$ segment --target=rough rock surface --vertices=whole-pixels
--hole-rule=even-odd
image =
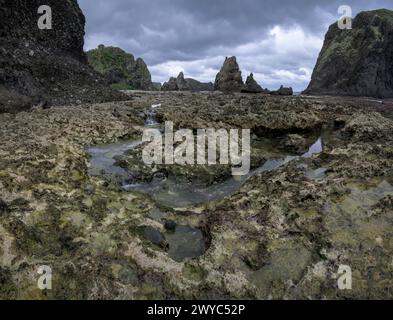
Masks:
[[[203,83],[191,78],[185,78],[183,72],[180,72],[177,78],[171,77],[168,82],[165,82],[162,87],[163,92],[164,91],[191,91],[195,92],[202,91],[213,91],[214,87],[212,83]]]
[[[392,257],[393,249],[392,208],[393,186],[392,113],[383,116],[370,102],[289,97],[211,93],[207,94],[148,92],[133,96],[133,101],[46,109],[36,108],[28,113],[4,114],[0,120],[0,299],[392,299]],[[324,151],[307,159],[295,159],[272,171],[259,172],[245,182],[241,188],[224,199],[182,209],[159,208],[150,197],[139,192],[126,192],[103,178],[89,175],[89,157],[85,149],[88,145],[114,142],[125,137],[136,139],[141,137],[143,124],[142,111],[157,103],[163,104],[156,109],[160,120],[174,120],[176,128],[230,128],[237,127],[252,128],[253,136],[281,132],[282,136],[298,134],[288,138],[297,145],[306,136],[304,128],[316,128],[315,133],[320,134],[317,124],[324,124],[326,133],[322,133]],[[165,213],[167,221],[172,221],[177,225],[189,225],[204,231],[208,250],[201,256],[181,262],[173,260],[166,250],[166,243],[157,235],[165,233],[165,222],[156,218],[157,212]],[[37,288],[37,267],[44,264],[52,266],[53,275],[52,290],[42,291]],[[337,273],[340,265],[352,266],[352,290],[338,290]],[[156,245],[145,238],[145,229],[154,230]]]
[[[52,8],[52,30],[40,30],[37,25],[38,17],[37,11],[42,2],[37,0],[18,0],[12,1],[0,0],[0,93],[0,111],[6,111],[23,109],[34,104],[48,104],[55,105],[116,100],[124,98],[121,94],[110,89],[105,82],[92,68],[88,66],[86,57],[83,51],[85,18],[78,5],[77,0],[61,1],[49,0],[44,3]],[[15,101],[11,106],[8,102],[9,96],[19,96],[20,105]]]
[[[177,91],[179,90],[177,84],[177,79],[173,77],[171,77],[168,82],[166,82],[162,85],[161,90],[164,91]]]
[[[353,21],[352,30],[339,30],[337,23],[331,25],[326,35],[324,44],[313,73],[311,82],[304,93],[312,95],[321,95],[325,94],[332,95],[369,96],[383,98],[393,97],[393,11],[384,9],[380,10],[359,13]]]
[[[179,91],[185,91],[190,90],[189,86],[184,77],[184,73],[182,72],[180,72],[176,80],[177,87]]]
[[[261,93],[266,91],[258,84],[254,78],[253,73],[252,72],[247,78],[246,80],[245,87],[242,91],[242,92],[249,93]]]
[[[98,48],[88,51],[87,55],[89,63],[96,71],[104,75],[112,85],[122,83],[130,86],[130,89],[143,90],[153,90],[153,84],[151,80],[151,75],[145,62],[140,58],[135,59],[133,55],[128,53],[121,49],[116,47],[106,47],[101,44]]]
[[[239,92],[244,89],[244,85],[241,72],[238,64],[235,57],[227,57],[220,71],[216,77],[214,86],[214,90],[226,92]]]

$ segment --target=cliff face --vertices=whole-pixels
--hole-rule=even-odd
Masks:
[[[80,9],[76,0],[48,0],[43,3],[50,6],[52,10],[52,30],[39,30],[37,23],[41,15],[36,12],[43,2],[38,0],[0,0],[0,112],[14,112],[30,108],[33,104],[52,105],[75,104],[86,102],[99,102],[122,99],[124,97],[119,93],[110,89],[107,84],[93,69],[88,66],[86,57],[83,51],[85,18]]]
[[[97,49],[91,50],[87,52],[88,60],[91,66],[97,71],[106,77],[111,84],[123,84],[129,86],[130,89],[147,90],[153,90],[153,85],[151,79],[151,75],[145,62],[140,58],[135,60],[134,56],[117,47],[105,47],[104,45],[100,45]]]
[[[369,96],[383,98],[393,97],[393,11],[383,9],[359,13],[353,21],[352,30],[340,30],[336,23],[331,25],[326,35],[324,44],[313,73],[311,82],[304,93],[318,95],[323,94],[336,95]]]

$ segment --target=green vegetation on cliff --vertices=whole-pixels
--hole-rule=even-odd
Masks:
[[[123,89],[124,88],[130,88],[144,90],[152,90],[153,86],[151,79],[151,75],[143,59],[139,58],[135,60],[134,56],[117,47],[105,47],[104,45],[100,45],[97,49],[94,49],[87,52],[88,60],[91,66],[97,71],[105,76],[112,87]]]
[[[393,61],[393,11],[385,9],[361,12],[353,19],[352,29],[346,30],[340,30],[336,22],[331,25],[326,35],[324,44],[315,67],[310,84],[305,93],[310,94],[327,94],[336,95],[369,96],[384,98],[393,97],[393,71],[390,67]]]

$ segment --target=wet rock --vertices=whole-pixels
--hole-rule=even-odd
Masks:
[[[201,230],[187,226],[179,226],[176,228],[176,232],[167,234],[168,244],[169,242],[169,248],[168,255],[177,262],[181,262],[189,258],[195,258],[200,256],[204,254],[206,250],[205,241]]]
[[[393,71],[388,66],[393,64],[393,11],[385,9],[361,12],[352,20],[352,30],[340,30],[336,22],[331,25],[326,35],[324,44],[313,72],[311,81],[304,94],[321,95],[327,94],[332,95],[369,96],[383,98],[393,97]]]
[[[157,230],[152,227],[148,226],[144,228],[144,238],[151,242],[152,243],[164,249],[168,246],[168,245],[163,234]]]
[[[283,140],[280,147],[283,149],[296,154],[303,153],[307,151],[308,147],[308,141],[303,136],[296,134],[288,134]]]
[[[217,75],[215,80],[214,89],[215,90],[226,92],[239,92],[244,89],[244,85],[241,72],[238,64],[235,57],[229,57],[231,58],[226,58],[224,63],[220,71]]]
[[[181,299],[225,298],[230,299],[369,299],[373,298],[392,299],[392,293],[388,290],[391,277],[392,237],[393,155],[391,127],[392,120],[376,111],[370,101],[365,108],[360,99],[327,98],[289,97],[241,94],[237,95],[152,92],[136,94],[131,105],[126,102],[109,103],[50,109],[33,108],[31,112],[4,114],[0,117],[0,197],[9,207],[7,214],[0,214],[0,244],[2,268],[0,272],[0,298],[71,299],[134,299],[138,298]],[[158,101],[163,104],[157,111],[159,118],[173,120],[176,128],[252,128],[254,141],[262,144],[260,155],[266,158],[283,159],[282,153],[264,142],[268,133],[283,136],[296,133],[304,137],[322,123],[331,124],[338,118],[346,127],[322,134],[324,153],[307,159],[299,158],[272,170],[257,172],[223,200],[172,211],[170,215],[152,214],[158,205],[151,197],[139,192],[125,192],[115,183],[105,183],[104,178],[89,175],[88,146],[113,143],[122,138],[139,139],[144,117],[139,114]],[[37,261],[51,261],[55,269],[60,271],[59,283],[44,296],[31,280]],[[350,291],[337,290],[337,280],[332,278],[341,263],[352,266],[355,287]],[[152,226],[155,243],[162,243],[163,234],[161,222],[166,219],[178,222],[175,232],[164,232],[170,249],[166,251],[144,239],[144,226]],[[188,169],[177,168],[174,173],[188,175]],[[318,175],[318,179],[306,177],[310,169]],[[75,190],[75,177],[82,187]],[[321,168],[327,168],[326,174],[319,175]],[[202,170],[196,176],[207,176]],[[95,192],[88,188],[89,183],[94,186]],[[280,138],[272,146],[278,146]]]
[[[177,223],[172,220],[166,220],[164,224],[164,228],[169,231],[174,232],[176,229]]]

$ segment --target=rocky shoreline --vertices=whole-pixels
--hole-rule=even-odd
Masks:
[[[0,188],[1,298],[112,299],[174,299],[241,298],[250,299],[283,298],[300,299],[391,298],[392,246],[392,143],[393,121],[389,113],[380,114],[380,105],[358,99],[254,96],[240,94],[139,92],[133,94],[129,101],[34,110],[15,114],[3,114],[0,120]],[[293,161],[273,171],[260,172],[252,177],[234,194],[223,199],[181,209],[162,207],[146,194],[122,190],[117,184],[100,177],[89,176],[88,146],[139,137],[144,123],[144,112],[153,104],[162,104],[157,110],[159,121],[172,120],[176,127],[197,128],[201,126],[251,128],[253,134],[260,137],[278,133],[288,140],[286,146],[293,148],[311,133],[318,134],[322,128],[329,128],[329,134],[323,141],[323,151],[307,159]],[[172,259],[157,237],[166,234],[167,221],[201,230],[205,238],[206,252],[199,257],[178,262]],[[353,291],[338,291],[335,278],[340,264],[350,265],[353,271]],[[53,269],[53,290],[42,291],[37,288],[37,265],[50,264]],[[147,237],[146,228],[152,228],[156,233]],[[237,105],[237,116],[229,116]],[[156,219],[158,211],[165,219]]]

